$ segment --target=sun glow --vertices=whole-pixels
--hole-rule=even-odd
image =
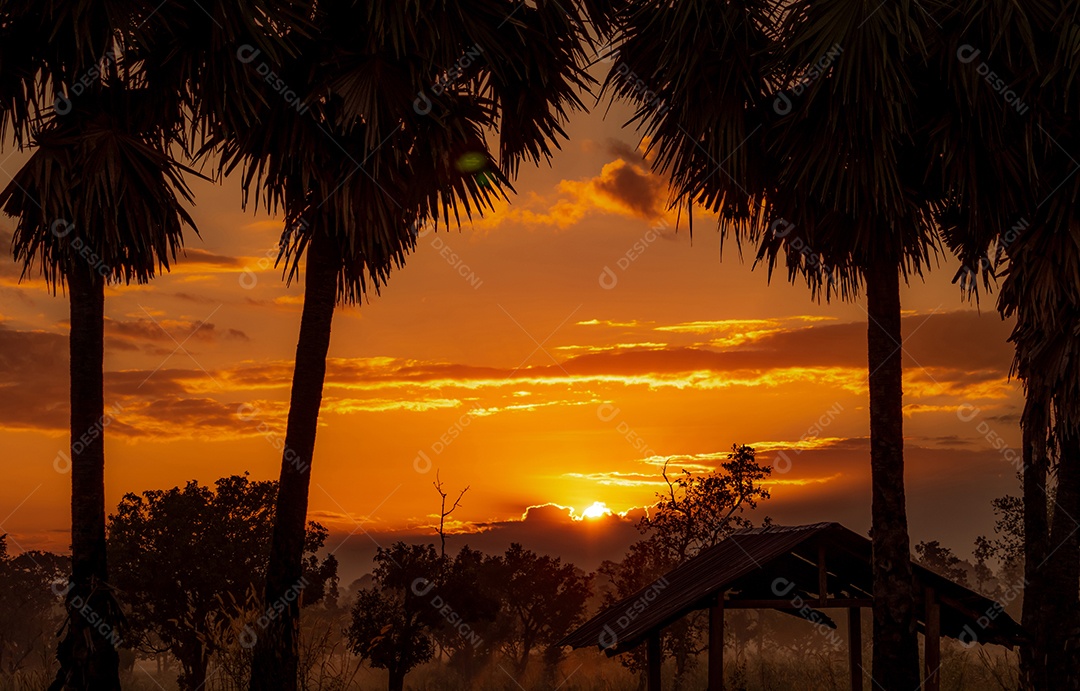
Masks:
[[[583,510],[582,514],[583,518],[595,519],[612,514],[612,511],[607,507],[606,503],[597,501],[590,506]]]

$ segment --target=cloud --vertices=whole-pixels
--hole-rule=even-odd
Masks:
[[[206,342],[216,342],[220,340],[229,340],[250,341],[249,337],[243,331],[231,328],[219,330],[215,324],[208,322],[198,322],[190,320],[181,320],[138,318],[131,320],[120,320],[105,318],[105,332],[107,336],[132,341],[165,342],[171,343],[175,340],[181,342],[190,337],[191,340]]]
[[[646,161],[643,151],[638,147],[617,139],[609,138],[606,143],[606,150],[609,154],[625,161],[640,164]]]
[[[65,336],[41,331],[17,331],[0,324],[0,418],[5,429],[63,430],[69,426],[68,409],[68,341]]]
[[[325,394],[327,411],[336,414],[424,412],[459,408],[474,415],[529,414],[542,409],[597,405],[607,400],[606,386],[641,387],[652,390],[751,388],[814,384],[864,396],[866,391],[865,323],[793,323],[775,330],[755,322],[699,322],[683,325],[634,325],[643,333],[707,339],[705,344],[671,345],[655,341],[569,346],[560,363],[521,368],[378,357],[329,359]],[[106,373],[106,400],[124,402],[126,434],[236,436],[235,406],[257,399],[285,399],[292,375],[291,360],[250,361],[204,371],[178,360],[156,370],[130,368]],[[907,364],[905,391],[908,415],[951,414],[958,400],[1003,401],[1014,395],[1017,386],[1006,379],[1012,350],[1005,341],[1008,325],[967,312],[905,317]],[[66,339],[64,335],[0,328],[0,363],[5,364],[5,427],[59,430],[66,426],[67,376]],[[158,348],[171,353],[174,345],[168,334],[150,319],[108,320],[106,327],[111,349]],[[193,342],[245,341],[244,333],[179,320],[160,323],[180,341],[194,330]],[[758,333],[747,341],[724,347],[709,346],[725,328],[732,338],[741,333]],[[626,483],[637,478],[611,476],[608,481]],[[275,422],[284,411],[274,411]]]
[[[636,320],[626,321],[621,321],[603,320],[593,319],[575,322],[575,326],[598,326],[610,328],[618,328],[622,329],[635,328],[644,328],[652,324],[652,322],[641,322]]]
[[[561,181],[552,193],[547,195],[533,194],[497,207],[495,211],[475,221],[473,227],[478,230],[490,230],[506,224],[565,229],[576,224],[593,213],[604,213],[639,219],[654,223],[666,218],[667,183],[662,179],[636,163],[619,158],[604,165],[599,175],[592,178]]]
[[[233,270],[241,268],[243,264],[241,258],[215,254],[202,249],[190,248],[183,249],[183,259],[177,263],[182,266],[195,267],[219,267]]]
[[[451,555],[465,546],[490,554],[501,554],[514,542],[539,554],[555,556],[588,571],[595,570],[605,559],[620,560],[632,544],[642,538],[635,527],[644,510],[638,509],[630,510],[625,515],[613,514],[580,521],[574,508],[550,504],[524,507],[520,518],[472,523],[460,532],[448,535],[447,550]],[[433,525],[403,530],[378,530],[365,523],[365,530],[349,535],[357,526],[355,517],[311,516],[331,527],[331,536],[326,543],[340,560],[343,581],[347,583],[370,570],[377,545],[388,545],[399,540],[415,544],[438,544]]]
[[[639,165],[619,159],[604,166],[599,176],[584,183],[577,183],[565,181],[560,185],[560,191],[568,191],[583,198],[587,196],[598,199],[597,206],[607,211],[633,216],[651,221],[657,220],[664,216],[667,186],[662,179]]]

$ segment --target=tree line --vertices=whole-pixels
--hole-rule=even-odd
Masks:
[[[415,247],[418,227],[486,210],[507,194],[521,163],[549,160],[586,91],[631,104],[654,171],[668,179],[675,208],[717,213],[720,232],[756,246],[758,261],[808,285],[814,298],[866,298],[874,563],[874,675],[890,691],[920,684],[903,473],[903,378],[900,286],[945,252],[958,257],[961,295],[985,294],[1002,274],[997,309],[1014,320],[1015,372],[1024,385],[1022,493],[1026,590],[1022,622],[1031,637],[1022,657],[1024,686],[1041,689],[1080,688],[1080,540],[1072,517],[1080,514],[1080,414],[1075,332],[1080,303],[1075,172],[1078,44],[1073,3],[984,0],[900,2],[761,0],[716,4],[643,0],[312,2],[258,0],[201,4],[79,0],[37,6],[6,0],[0,6],[0,130],[31,156],[0,195],[0,209],[16,219],[13,257],[70,300],[72,541],[68,613],[54,689],[119,689],[117,650],[80,611],[87,606],[111,631],[122,617],[110,585],[104,498],[104,433],[85,437],[104,420],[103,376],[105,286],[147,282],[174,263],[186,230],[195,230],[187,175],[241,173],[244,206],[261,204],[284,219],[279,259],[289,280],[303,279],[305,292],[270,548],[260,598],[285,605],[255,645],[251,691],[297,688],[299,603],[284,600],[303,576],[308,492],[333,314],[384,283]],[[598,84],[588,69],[603,56],[613,64]]]
[[[464,545],[453,555],[434,545],[399,542],[378,549],[370,573],[341,589],[336,557],[326,549],[328,530],[314,521],[306,526],[304,567],[294,598],[302,610],[300,678],[347,687],[361,666],[386,671],[389,691],[402,691],[407,673],[434,660],[465,688],[472,688],[493,669],[516,680],[531,679],[542,688],[559,685],[566,652],[557,642],[594,613],[630,595],[738,529],[750,527],[760,502],[770,498],[765,486],[772,467],[758,463],[753,447],[735,446],[713,473],[662,473],[665,489],[637,526],[641,536],[619,561],[604,561],[594,573],[512,543],[503,554],[486,554]],[[115,568],[112,585],[124,616],[119,628],[100,631],[120,651],[121,669],[130,670],[138,658],[176,664],[175,680],[181,691],[209,688],[241,688],[248,684],[253,647],[281,608],[263,607],[258,592],[270,543],[277,482],[253,481],[245,475],[221,478],[211,487],[196,484],[125,495],[108,521],[107,547]],[[11,557],[0,541],[0,674],[28,679],[51,668],[49,640],[62,623],[68,557],[35,550]],[[995,500],[998,521],[994,538],[978,538],[973,561],[963,560],[936,540],[916,545],[917,559],[928,568],[1008,604],[1011,585],[1022,571],[1015,496]],[[696,612],[663,630],[662,647],[672,663],[674,689],[690,689],[708,640],[708,619]],[[731,624],[739,637],[757,643],[760,656],[765,638],[799,652],[815,647],[805,628],[763,624],[763,619],[735,611]],[[645,659],[640,650],[619,656],[619,662],[645,684]],[[435,531],[443,544],[447,536],[440,525]],[[223,677],[235,686],[217,686]]]

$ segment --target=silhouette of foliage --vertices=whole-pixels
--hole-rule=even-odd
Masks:
[[[736,530],[753,525],[745,512],[757,508],[758,502],[770,498],[769,491],[760,484],[771,474],[771,467],[758,464],[754,448],[734,444],[726,459],[714,473],[696,475],[687,470],[673,480],[668,477],[667,466],[663,472],[668,491],[656,494],[658,500],[652,511],[639,521],[638,529],[646,538],[632,545],[622,563],[605,561],[598,571],[614,585],[605,600],[608,606],[632,594],[706,548],[719,542]],[[683,618],[666,628],[661,638],[665,655],[674,658],[676,665],[675,688],[682,688],[696,663],[696,656],[706,648],[708,618],[698,613]],[[629,669],[643,675],[645,670],[645,652],[640,648],[620,656],[620,662]]]
[[[64,591],[70,560],[66,557],[42,551],[28,551],[16,556],[8,555],[7,535],[0,535],[0,675],[12,676],[21,669],[32,667],[48,668],[51,651],[49,643],[61,623]]]
[[[196,689],[205,682],[207,667],[217,645],[203,634],[219,620],[233,617],[245,604],[248,592],[259,583],[265,569],[278,484],[273,481],[250,481],[246,475],[218,479],[213,490],[192,480],[183,487],[125,495],[109,521],[108,546],[115,586],[124,605],[129,609],[129,641],[144,653],[169,650],[184,668],[178,680],[182,688]],[[331,555],[320,561],[315,553],[323,547],[328,531],[314,521],[308,525],[302,603],[306,605],[337,596],[337,560]]]
[[[591,593],[591,575],[585,575],[573,565],[549,556],[540,556],[514,542],[496,565],[503,576],[498,580],[502,583],[501,594],[504,619],[508,622],[506,629],[507,639],[503,647],[513,660],[516,674],[519,678],[525,674],[533,650],[542,651],[546,666],[550,668],[562,658],[562,650],[553,645],[583,620],[585,604]]]

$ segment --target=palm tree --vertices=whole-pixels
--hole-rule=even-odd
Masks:
[[[370,287],[378,291],[415,245],[418,225],[446,223],[485,209],[506,190],[521,161],[550,158],[568,111],[584,107],[576,93],[590,82],[583,68],[590,53],[585,18],[604,3],[538,2],[533,5],[505,0],[475,0],[457,3],[428,3],[417,0],[362,4],[340,0],[315,4],[309,16],[310,30],[290,34],[295,56],[271,67],[300,98],[290,105],[269,95],[258,128],[238,128],[217,138],[224,173],[243,165],[244,192],[285,218],[280,254],[290,281],[297,277],[301,260],[306,258],[304,281],[305,297],[296,354],[273,537],[264,595],[266,606],[285,609],[259,637],[254,652],[251,689],[296,689],[298,606],[285,596],[299,581],[310,477],[333,315],[337,304],[355,304]],[[486,136],[498,127],[498,156],[489,151]]]
[[[1024,624],[1033,637],[1024,660],[1024,674],[1031,689],[1076,689],[1080,680],[1074,642],[1080,637],[1080,542],[1076,534],[1076,518],[1080,513],[1080,416],[1077,409],[1080,391],[1080,369],[1075,335],[1080,327],[1080,291],[1075,278],[1080,267],[1080,253],[1074,240],[1080,227],[1080,218],[1067,218],[1056,221],[1040,217],[1008,252],[1008,267],[998,304],[1004,316],[1017,317],[1011,338],[1016,346],[1016,372],[1025,384],[1026,402],[1022,418],[1024,446],[1023,493],[1024,498],[1025,576]]]
[[[65,289],[70,301],[72,573],[66,599],[66,633],[58,647],[59,670],[51,689],[119,689],[118,658],[114,645],[123,618],[109,585],[105,545],[103,339],[105,285],[111,283],[147,282],[170,265],[181,245],[184,226],[195,227],[185,207],[193,202],[182,175],[187,170],[173,158],[174,150],[185,151],[185,119],[194,126],[228,116],[220,104],[226,93],[232,103],[241,103],[242,91],[222,88],[228,80],[204,69],[220,42],[198,34],[212,24],[219,40],[238,39],[253,33],[252,43],[272,51],[257,23],[259,3],[219,5],[216,17],[203,18],[203,10],[174,4],[155,9],[138,2],[105,4],[87,0],[30,7],[18,2],[0,2],[1,72],[0,81],[0,130],[12,129],[18,147],[34,149],[31,157],[0,195],[0,208],[17,219],[12,248],[27,275],[38,269],[52,290]],[[251,27],[249,32],[226,33],[238,26]],[[159,30],[164,26],[185,31],[173,33]],[[154,53],[171,59],[147,60]]]
[[[111,634],[123,621],[109,585],[105,549],[103,343],[104,289],[107,282],[146,282],[169,263],[181,243],[183,226],[194,226],[182,203],[192,201],[178,166],[167,153],[169,137],[159,129],[155,108],[145,93],[111,84],[88,96],[64,118],[50,117],[49,125],[33,137],[34,153],[0,195],[0,209],[18,219],[13,240],[15,256],[30,271],[36,264],[53,290],[66,286],[70,304],[70,351],[72,574],[66,600],[68,611],[67,632],[57,652],[61,667],[52,689],[119,689],[118,660]]]
[[[1075,640],[1080,634],[1080,548],[1073,520],[1080,508],[1080,406],[1080,375],[1073,335],[1080,326],[1080,259],[1075,239],[1080,220],[1074,209],[1077,189],[1071,152],[1080,144],[1074,136],[1076,100],[1072,72],[1080,56],[1076,47],[1060,38],[1077,11],[1068,3],[1037,3],[1023,6],[1005,1],[971,2],[951,8],[942,28],[961,45],[967,69],[956,71],[950,93],[959,96],[955,105],[964,115],[946,136],[956,142],[945,174],[954,190],[954,198],[941,217],[946,240],[964,265],[957,277],[968,295],[989,287],[994,267],[1007,264],[998,306],[1003,317],[1017,319],[1010,339],[1016,347],[1014,371],[1025,387],[1026,402],[1022,415],[1025,579],[1022,622],[1030,637],[1021,651],[1021,678],[1024,689],[1080,688]],[[987,68],[1007,80],[1014,97],[988,88],[983,78]]]
[[[934,213],[944,202],[937,151],[930,148],[937,123],[949,115],[941,98],[942,80],[931,64],[942,59],[944,42],[926,8],[933,3],[889,3],[750,0],[738,3],[659,3],[631,0],[617,18],[619,59],[604,85],[612,95],[638,104],[634,119],[655,154],[654,169],[670,177],[674,207],[698,204],[720,214],[720,233],[759,243],[758,257],[772,272],[782,255],[791,279],[804,278],[815,297],[851,299],[865,288],[868,329],[874,603],[874,679],[884,689],[910,689],[920,685],[916,624],[904,486],[900,280],[921,274],[938,242]]]
[[[50,8],[51,13],[6,2],[1,11],[6,44],[27,51],[23,69],[6,71],[11,62],[5,59],[3,127],[12,126],[19,147],[34,146],[34,154],[0,194],[0,208],[17,219],[12,248],[28,274],[36,264],[53,290],[65,286],[70,300],[70,352],[72,573],[65,602],[68,610],[66,633],[58,648],[59,671],[51,689],[119,689],[118,660],[113,634],[123,619],[109,586],[105,553],[103,348],[104,286],[108,281],[147,281],[160,266],[166,266],[180,243],[182,226],[191,222],[176,197],[188,197],[179,172],[165,153],[170,139],[164,129],[146,116],[154,112],[139,92],[126,89],[120,62],[109,57],[117,29],[102,8],[79,2]],[[79,100],[58,100],[54,111],[52,93],[70,96],[77,82],[82,90]],[[100,78],[80,82],[92,69],[100,69]]]

